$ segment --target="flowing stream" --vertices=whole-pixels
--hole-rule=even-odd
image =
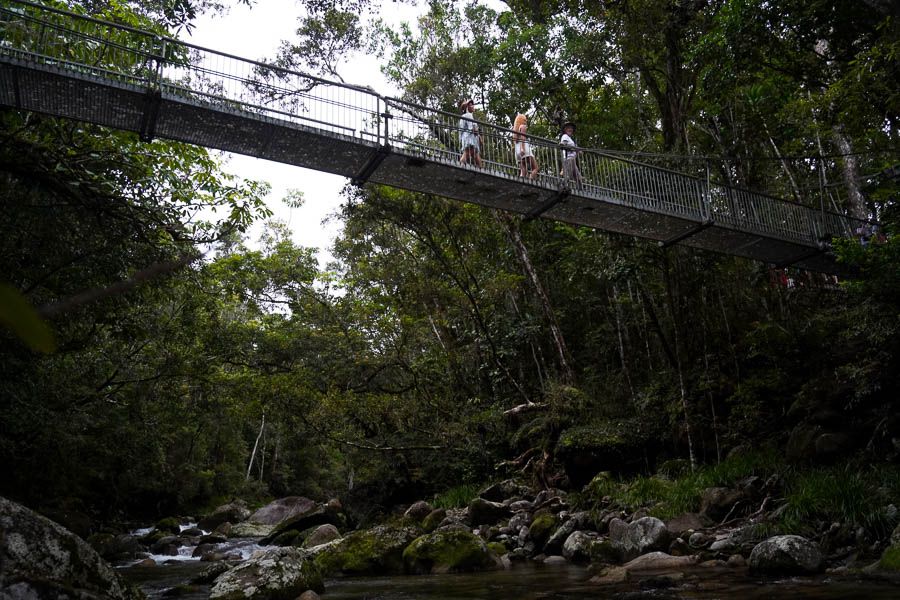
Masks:
[[[648,574],[627,583],[603,586],[589,583],[591,574],[586,568],[570,565],[542,565],[528,562],[514,564],[511,569],[503,571],[421,576],[347,577],[327,579],[323,600],[574,600],[610,598],[628,598],[760,600],[775,597],[780,598],[830,600],[861,598],[868,600],[894,600],[900,596],[900,585],[878,581],[826,576],[810,578],[762,579],[749,576],[745,570],[728,568],[697,568],[678,581]],[[169,589],[184,585],[208,565],[197,560],[176,562],[149,567],[122,567],[122,574],[136,584],[152,599],[175,596]],[[209,586],[177,589],[177,597],[192,600],[206,600],[209,596]]]

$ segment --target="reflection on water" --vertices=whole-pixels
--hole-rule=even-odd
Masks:
[[[327,580],[323,600],[559,600],[656,598],[663,599],[690,599],[761,600],[774,597],[822,600],[861,598],[868,600],[894,600],[900,597],[900,585],[877,581],[830,577],[773,579],[766,580],[750,577],[743,569],[698,568],[676,581],[657,576],[643,575],[623,584],[601,586],[589,583],[591,573],[585,568],[569,565],[547,566],[529,563],[521,563],[506,571],[445,575],[337,578]],[[142,588],[149,598],[161,598],[166,590],[186,583],[209,564],[194,562],[152,567],[132,567],[121,570],[124,575]],[[178,597],[193,600],[208,599],[209,586],[179,589]]]

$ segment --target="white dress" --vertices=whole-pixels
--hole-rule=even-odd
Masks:
[[[469,147],[474,147],[476,151],[480,151],[479,140],[477,136],[478,126],[474,119],[473,113],[468,112],[464,112],[459,120],[460,138],[461,148],[464,150]]]
[[[517,132],[514,136],[515,159],[517,163],[521,162],[524,158],[534,157],[534,155],[530,144],[521,132]]]

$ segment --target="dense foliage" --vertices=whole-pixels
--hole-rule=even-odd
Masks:
[[[897,208],[899,24],[887,3],[731,0],[601,2],[508,0],[500,12],[479,3],[429,2],[418,26],[394,31],[365,19],[377,2],[308,2],[295,41],[281,45],[279,64],[334,75],[340,53],[379,48],[388,74],[410,100],[445,110],[471,95],[484,107],[477,117],[504,123],[520,110],[533,114],[532,131],[554,137],[561,118],[577,119],[581,145],[666,154],[683,170],[711,168],[720,180],[882,221],[884,238],[838,244],[837,251],[860,275],[848,282],[791,270],[784,279],[770,265],[645,242],[544,220],[528,221],[465,204],[374,186],[346,189],[335,263],[322,270],[312,249],[296,246],[284,226],[273,222],[257,244],[241,238],[252,221],[265,218],[265,184],[237,179],[204,150],[7,110],[0,111],[0,265],[4,284],[0,354],[0,493],[55,514],[76,511],[102,518],[152,516],[199,510],[231,496],[340,496],[358,519],[432,493],[447,507],[465,501],[478,483],[517,473],[539,484],[617,494],[618,479],[597,483],[596,472],[647,476],[672,458],[698,469],[686,492],[648,478],[633,485],[634,498],[695,503],[697,486],[723,478],[715,466],[740,445],[769,446],[798,465],[829,463],[850,455],[858,466],[898,459],[900,423],[892,404],[900,390],[900,213]],[[86,6],[98,15],[175,29],[215,3],[97,3]],[[25,326],[36,313],[53,333]],[[827,434],[831,447],[811,443]]]

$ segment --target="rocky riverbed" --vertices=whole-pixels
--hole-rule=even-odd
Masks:
[[[769,535],[771,483],[748,478],[734,489],[712,488],[704,493],[702,511],[663,521],[642,511],[627,513],[612,505],[589,511],[575,509],[564,491],[547,489],[535,492],[511,479],[485,488],[464,508],[440,509],[418,501],[378,526],[352,530],[338,500],[320,503],[301,497],[282,498],[252,513],[240,502],[224,505],[192,526],[170,518],[136,534],[91,536],[89,545],[57,525],[7,500],[2,503],[4,566],[0,590],[26,590],[33,586],[83,589],[110,599],[140,597],[121,575],[152,596],[224,599],[333,597],[338,598],[585,598],[600,594],[621,597],[713,598],[726,594],[755,599],[758,588],[815,590],[811,597],[830,598],[835,590],[862,592],[871,598],[894,597],[899,590],[900,526],[883,539],[860,539],[860,534],[833,523],[811,537]],[[36,576],[42,567],[39,557],[53,553],[58,564],[49,572]],[[110,562],[128,567],[114,571],[107,568]],[[67,549],[69,560],[60,560],[61,548]]]

